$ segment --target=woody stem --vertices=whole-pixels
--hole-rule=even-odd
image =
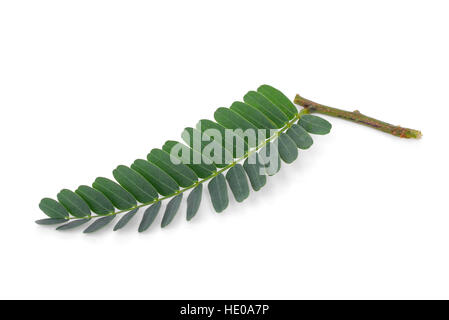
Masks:
[[[416,130],[393,125],[361,114],[358,110],[351,112],[322,105],[304,98],[297,94],[293,102],[305,108],[308,113],[319,113],[348,120],[385,132],[402,138],[413,138],[417,139],[421,138],[422,134],[419,130]]]

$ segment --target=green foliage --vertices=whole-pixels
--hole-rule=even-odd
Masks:
[[[254,191],[259,191],[266,184],[267,180],[267,178],[265,174],[260,173],[263,168],[263,166],[260,162],[259,156],[256,154],[254,154],[245,160],[243,166],[247,174],[250,181],[252,187]],[[252,161],[250,161],[251,159],[252,157]]]
[[[183,194],[181,193],[170,200],[168,204],[161,223],[161,227],[163,228],[170,224],[177,213],[181,203],[182,197],[183,199]]]
[[[311,147],[313,143],[313,140],[306,130],[302,127],[296,124],[293,124],[287,131],[287,133],[293,140],[296,144],[299,149],[303,149],[303,150],[307,149]]]
[[[304,129],[310,133],[315,134],[324,135],[329,133],[331,129],[332,125],[326,120],[317,116],[311,115],[303,115],[299,120],[298,124],[304,128]]]
[[[84,233],[96,232],[111,223],[118,215],[123,214],[114,227],[114,231],[122,229],[137,215],[139,208],[146,207],[137,231],[144,232],[151,226],[160,211],[164,200],[168,201],[161,223],[162,229],[170,224],[178,213],[182,202],[184,192],[188,191],[186,219],[189,221],[195,217],[200,207],[204,188],[203,183],[208,182],[208,190],[211,202],[217,213],[225,210],[229,204],[228,187],[237,202],[242,202],[250,196],[250,187],[256,192],[267,184],[267,176],[276,174],[280,170],[282,162],[289,164],[298,159],[298,149],[309,149],[314,142],[309,134],[328,134],[332,125],[320,117],[299,113],[293,103],[280,91],[268,85],[263,85],[256,90],[248,92],[243,98],[244,102],[234,102],[230,108],[218,108],[214,115],[215,121],[201,119],[195,127],[187,127],[182,134],[183,143],[171,140],[167,141],[161,149],[152,149],[146,160],[138,159],[129,166],[120,165],[111,173],[116,181],[101,177],[96,179],[92,186],[82,185],[74,192],[65,188],[59,192],[56,200],[45,198],[40,202],[39,207],[49,218],[36,221],[39,225],[51,225],[60,224],[57,230],[69,230],[90,222]],[[259,130],[259,136],[254,141],[241,132],[234,132],[230,134],[231,140],[223,138],[229,133],[226,129]],[[192,137],[196,135],[206,137],[201,143],[194,143]],[[217,130],[223,139],[209,134],[210,129]],[[215,152],[221,152],[221,161],[216,160]]]
[[[190,193],[187,200],[187,210],[186,217],[187,221],[189,221],[195,216],[199,209],[201,203],[202,197],[202,192],[203,186],[204,185],[200,184],[190,192]]]
[[[217,213],[224,211],[227,207],[229,203],[228,192],[225,177],[221,173],[215,177],[209,182],[208,187],[210,195],[211,200],[214,208]]]
[[[161,202],[157,202],[145,210],[143,217],[138,230],[139,232],[143,232],[147,230],[151,225],[153,223],[159,212],[161,207]]]
[[[246,174],[241,164],[237,164],[229,169],[226,175],[226,179],[233,194],[237,202],[241,202],[248,198],[250,192]]]
[[[125,214],[114,227],[112,231],[116,231],[124,227],[134,216],[138,211],[138,209],[134,209]]]
[[[88,228],[84,230],[84,233],[91,233],[95,232],[99,230],[107,225],[115,219],[116,215],[109,215],[111,216],[107,216],[96,219]]]

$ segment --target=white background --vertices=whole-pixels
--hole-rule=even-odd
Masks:
[[[448,99],[449,49],[447,37],[449,26],[447,1],[43,1],[13,1],[0,1],[0,73],[1,145],[0,298],[63,298],[212,299],[219,298],[250,299],[449,298],[448,133],[449,104]],[[198,216],[189,223],[185,221],[185,203],[172,224],[164,230],[159,229],[160,217],[146,233],[137,233],[138,218],[119,232],[112,232],[112,226],[88,237],[79,230],[63,233],[33,223],[44,216],[37,207],[41,197],[55,197],[59,190],[92,183],[97,176],[111,177],[111,171],[119,164],[129,164],[170,139],[178,139],[184,127],[194,125],[200,118],[211,118],[216,107],[228,106],[265,82],[278,88],[292,98],[297,93],[318,102],[361,112],[393,123],[422,130],[424,137],[418,141],[398,138],[330,117],[334,128],[329,136],[315,136],[315,145],[269,180],[265,189],[253,194],[241,205],[232,200],[225,213],[215,214],[206,193]]]

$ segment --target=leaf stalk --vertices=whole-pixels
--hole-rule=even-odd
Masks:
[[[417,130],[393,125],[362,114],[360,111],[356,110],[352,112],[323,105],[304,98],[297,94],[293,102],[305,108],[302,111],[309,113],[318,113],[335,117],[347,120],[361,124],[384,132],[401,138],[411,138],[418,139],[422,137],[421,131]]]

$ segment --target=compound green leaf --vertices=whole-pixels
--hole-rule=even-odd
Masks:
[[[88,186],[82,185],[74,192],[78,195],[85,200],[91,210],[96,213],[100,215],[105,215],[114,212],[114,207],[112,203],[105,195],[98,191]]]
[[[280,91],[268,85],[261,85],[257,91],[262,94],[278,107],[286,114],[289,119],[293,119],[296,115],[298,111],[294,104]]]
[[[249,91],[244,97],[244,102],[252,106],[257,109],[261,112],[274,123],[276,124],[277,128],[283,127],[289,120],[285,114],[269,100],[263,95],[259,93],[254,91]]]
[[[145,211],[138,229],[139,232],[143,232],[147,230],[151,225],[155,219],[161,207],[161,202],[159,201],[154,204],[145,210]]]
[[[83,231],[83,233],[91,233],[95,232],[99,230],[107,225],[115,219],[116,215],[112,215],[110,216],[106,216],[101,218],[97,218],[90,226]]]
[[[267,180],[264,167],[259,162],[257,154],[254,154],[248,158],[244,161],[243,167],[245,170],[247,174],[250,181],[252,187],[254,191],[258,191],[259,190],[266,184]]]
[[[160,168],[152,163],[142,159],[137,159],[131,166],[132,169],[136,171],[152,184],[161,195],[166,196],[172,194],[180,189],[177,183],[173,178]]]
[[[247,178],[245,172],[241,164],[236,164],[228,170],[226,175],[226,179],[237,202],[241,202],[248,198],[249,194],[249,187]]]
[[[225,177],[221,173],[215,177],[208,183],[208,187],[212,203],[214,208],[217,213],[219,213],[226,209],[229,203],[228,192]]]
[[[313,134],[324,135],[329,133],[332,127],[332,125],[326,120],[322,118],[312,115],[305,114],[307,115],[302,115],[298,122],[299,125],[303,127],[306,131]]]
[[[99,191],[103,193],[106,197],[110,199],[114,206],[119,209],[122,210],[130,209],[137,204],[136,200],[129,192],[124,189],[117,183],[107,178],[100,177],[95,180],[92,186]]]
[[[147,156],[148,160],[160,168],[173,178],[177,182],[179,186],[186,187],[193,185],[198,179],[197,175],[193,172],[194,171],[182,163],[178,164],[173,164],[168,153],[162,150],[158,149],[153,149]]]
[[[40,201],[39,207],[45,214],[51,218],[58,219],[63,219],[68,218],[69,214],[66,208],[61,204],[55,200],[50,198],[45,198]]]
[[[283,133],[279,135],[278,142],[278,146],[279,154],[282,160],[287,163],[291,163],[297,159],[298,155],[298,149],[295,143],[290,137],[290,136],[284,133]]]
[[[307,149],[311,147],[313,143],[313,139],[312,138],[307,132],[304,128],[296,124],[293,124],[286,132],[292,139],[296,144],[299,149]]]
[[[202,198],[202,192],[203,188],[202,184],[200,184],[192,190],[189,195],[187,199],[187,212],[186,217],[187,221],[190,221],[196,214],[200,206]]]
[[[163,228],[170,224],[177,213],[179,209],[183,195],[182,193],[181,193],[169,201],[161,223],[161,227]]]
[[[147,160],[138,159],[130,166],[119,165],[112,173],[116,181],[101,177],[97,178],[91,187],[83,185],[73,192],[64,188],[57,196],[58,201],[48,198],[42,199],[38,207],[50,218],[36,221],[36,223],[46,225],[61,224],[56,230],[68,230],[93,221],[83,232],[88,233],[95,232],[108,224],[120,213],[124,213],[114,227],[114,231],[124,228],[136,214],[139,207],[154,204],[145,210],[139,226],[139,233],[147,230],[156,218],[160,210],[162,200],[169,199],[161,224],[162,229],[170,224],[179,210],[185,188],[192,189],[188,196],[186,218],[189,222],[197,213],[202,200],[203,182],[210,179],[208,188],[214,210],[220,213],[229,206],[228,184],[237,202],[243,202],[250,194],[250,185],[256,192],[266,185],[268,175],[275,175],[281,169],[281,162],[292,163],[298,156],[298,149],[308,149],[314,143],[309,133],[318,134],[327,134],[331,129],[331,124],[324,119],[308,114],[299,116],[295,105],[280,91],[268,85],[262,85],[255,91],[249,91],[244,97],[244,102],[234,102],[230,108],[218,108],[214,114],[215,121],[203,119],[198,122],[195,128],[188,127],[183,131],[182,138],[186,144],[171,140],[165,142],[162,149],[153,149],[147,156]],[[79,219],[70,221],[69,214]],[[296,125],[291,119],[299,119]],[[98,215],[91,217],[91,211]],[[244,159],[243,165],[237,164]],[[160,194],[162,198],[157,200]]]
[[[83,219],[75,220],[60,226],[55,229],[60,231],[72,229],[82,225],[90,221],[92,219],[88,218],[90,219]]]
[[[127,213],[122,217],[114,227],[113,231],[116,231],[122,228],[127,225],[129,221],[133,218],[138,211],[138,209],[135,209]]]
[[[74,216],[80,218],[90,216],[91,212],[89,207],[85,201],[78,195],[72,191],[67,189],[63,189],[57,196],[58,201]]]
[[[119,165],[113,172],[114,177],[124,189],[130,192],[139,202],[143,203],[147,203],[152,201],[158,197],[158,193],[151,183],[146,180],[141,174],[130,168],[122,165]]]

